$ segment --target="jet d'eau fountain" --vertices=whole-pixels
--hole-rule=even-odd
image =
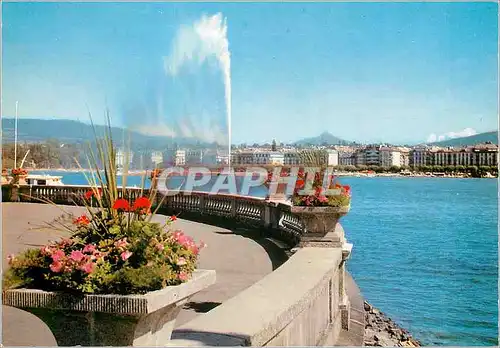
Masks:
[[[229,163],[230,165],[231,137],[231,91],[230,58],[229,45],[227,37],[227,26],[226,19],[219,13],[212,16],[203,15],[200,19],[190,26],[182,26],[178,31],[174,41],[171,54],[165,58],[164,63],[165,71],[169,77],[176,77],[184,66],[193,64],[199,66],[203,65],[211,60],[215,60],[217,64],[215,67],[221,70],[224,87],[224,95],[226,116],[227,140],[225,141],[221,140],[222,132],[217,126],[208,127],[208,131],[213,134],[206,134],[207,128],[204,124],[202,130],[196,130],[195,122],[191,121],[191,125],[182,122],[183,133],[190,132],[197,134],[205,131],[205,137],[215,138],[217,142],[223,144],[227,142],[228,148]],[[195,115],[198,117],[204,117],[207,115]],[[204,88],[210,88],[209,85]]]

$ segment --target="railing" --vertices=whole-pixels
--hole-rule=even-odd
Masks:
[[[189,216],[212,217],[218,217],[238,224],[261,229],[269,236],[284,242],[292,247],[298,243],[305,229],[301,221],[290,212],[290,205],[271,201],[260,198],[227,194],[214,194],[196,191],[189,193],[180,192],[165,198],[158,209],[158,213],[171,214],[189,214]],[[47,199],[57,204],[66,205],[82,205],[84,194],[89,190],[89,186],[74,185],[50,186],[20,185],[17,189],[7,185],[2,185],[2,201],[6,202],[11,201],[40,203]],[[145,189],[141,194],[141,188],[126,188],[126,196],[133,200],[141,195],[149,195],[149,190]],[[155,204],[159,204],[162,195],[158,195]],[[122,196],[121,188],[118,195]]]

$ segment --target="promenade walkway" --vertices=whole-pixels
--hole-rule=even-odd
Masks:
[[[217,283],[196,295],[186,304],[177,321],[177,325],[182,325],[196,316],[208,311],[256,282],[271,272],[287,259],[280,248],[268,240],[259,237],[252,231],[248,231],[236,229],[230,230],[214,226],[179,219],[175,224],[175,229],[180,229],[198,241],[203,241],[209,246],[202,251],[199,261],[199,268],[217,270]],[[1,203],[2,215],[2,244],[3,270],[8,267],[6,257],[10,254],[16,254],[28,248],[40,246],[50,241],[61,237],[65,234],[45,228],[40,230],[36,228],[61,216],[64,212],[57,207],[45,204],[23,203]],[[2,343],[7,346],[48,346],[55,345],[55,340],[46,326],[37,318],[27,312],[2,305]],[[85,209],[81,207],[64,206],[63,209],[76,215],[81,214]],[[153,219],[160,222],[164,221],[165,216],[158,215]]]

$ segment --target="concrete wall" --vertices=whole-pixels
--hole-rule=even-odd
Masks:
[[[172,345],[183,346],[302,346],[322,345],[328,339],[334,343],[341,329],[341,313],[339,309],[342,301],[339,285],[341,275],[342,252],[340,248],[307,248],[300,249],[282,266],[255,284],[211,311],[200,316],[178,328],[174,332]]]

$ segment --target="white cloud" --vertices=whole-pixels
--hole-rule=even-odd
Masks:
[[[474,129],[470,128],[466,128],[461,131],[455,132],[450,132],[439,135],[434,134],[430,134],[427,139],[427,142],[431,143],[434,142],[457,138],[466,137],[475,135],[477,133]]]

